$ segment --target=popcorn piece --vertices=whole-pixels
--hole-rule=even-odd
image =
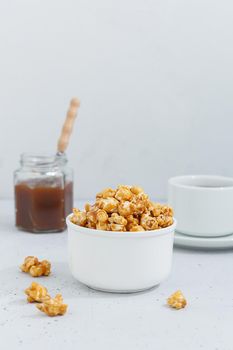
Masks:
[[[45,313],[49,316],[53,317],[54,316],[63,315],[66,313],[68,305],[67,304],[63,304],[63,299],[61,294],[57,294],[54,299],[52,298],[48,298],[43,301],[42,304],[40,304],[36,305],[39,310]]]
[[[107,231],[109,227],[107,223],[105,222],[97,222],[96,227],[96,229],[101,230]]]
[[[110,223],[109,226],[110,230],[113,231],[122,232],[126,231],[126,227],[125,226],[120,224]]]
[[[122,216],[118,215],[120,214],[114,213],[113,213],[109,219],[109,222],[112,223],[119,224],[125,226],[127,224],[127,220]]]
[[[161,215],[159,215],[156,219],[160,228],[164,228],[169,226],[173,224],[173,217],[163,215],[162,213]]]
[[[94,223],[90,221],[89,220],[86,226],[88,228],[92,229],[96,229],[97,227],[96,228],[97,223]]]
[[[95,224],[97,223],[97,213],[99,209],[98,208],[98,207],[93,206],[90,211],[88,211],[86,215],[87,215],[87,221]]]
[[[119,202],[118,201],[118,200],[112,197],[108,198],[101,198],[98,203],[99,208],[104,210],[108,213],[118,212],[117,211]]]
[[[96,198],[103,198],[105,199],[110,197],[114,197],[116,193],[116,191],[110,188],[107,188],[105,189],[96,195]]]
[[[144,191],[141,187],[137,186],[132,186],[131,188],[131,192],[136,195],[141,194],[139,193],[144,193]]]
[[[134,206],[134,209],[133,214],[140,215],[144,213],[147,209],[149,205],[148,195],[147,195],[144,193],[139,193],[139,194],[134,196],[131,202]]]
[[[86,203],[85,206],[85,211],[87,212],[91,210],[91,205],[88,203]]]
[[[27,256],[24,260],[24,262],[20,267],[22,271],[27,273],[28,271],[29,273],[30,268],[35,265],[38,265],[39,262],[37,257],[31,256]]]
[[[97,212],[96,218],[97,216],[97,221],[100,222],[104,223],[108,221],[108,215],[106,211],[102,209],[99,209]]]
[[[144,193],[143,189],[137,186],[127,186],[119,185],[116,190],[109,188],[107,188],[97,194],[94,205],[86,204],[85,207],[85,211],[82,212],[75,208],[71,221],[75,224],[93,229],[113,231],[129,231],[133,232],[147,230],[153,230],[167,227],[173,224],[173,211],[171,207],[150,201],[148,195]]]
[[[162,213],[166,216],[173,217],[173,209],[169,206],[165,205],[163,206],[162,207]]]
[[[187,303],[187,302],[184,296],[180,290],[178,290],[170,296],[167,300],[167,304],[171,307],[176,309],[180,309],[185,307]]]
[[[131,215],[127,216],[127,226],[126,224],[127,231],[131,231],[132,228],[138,226],[139,224],[139,219],[133,216],[134,215]]]
[[[42,301],[46,298],[49,298],[49,296],[47,293],[47,289],[43,286],[35,282],[32,282],[30,286],[25,290],[25,294],[29,297],[27,297],[27,301],[31,303],[36,302],[44,302]]]
[[[130,215],[126,217],[128,224],[132,224],[135,225],[135,226],[139,224],[139,222],[138,218],[137,218],[132,215]]]
[[[120,185],[122,186],[118,186],[117,193],[116,191],[115,198],[118,199],[120,201],[127,201],[132,199],[133,195],[131,191],[129,186],[124,186]]]
[[[164,228],[169,226],[172,225],[173,221],[173,210],[170,206],[164,205],[162,205],[158,203],[152,203],[151,201],[151,204],[150,211],[153,216],[156,217],[159,225],[159,227]]]
[[[125,217],[129,216],[133,214],[135,210],[135,206],[129,201],[125,201],[120,203],[119,202],[118,208],[118,212],[121,216]]]
[[[29,256],[25,258],[24,262],[21,266],[21,270],[24,272],[28,272],[33,277],[38,277],[43,276],[41,275],[47,276],[50,274],[51,270],[51,264],[48,260],[44,260],[40,262],[37,257]]]
[[[86,213],[81,211],[78,209],[74,208],[73,211],[73,216],[71,217],[71,221],[75,224],[76,224],[80,226],[85,226],[87,222],[87,215]]]
[[[136,226],[131,226],[130,228],[130,232],[136,232],[145,231],[145,229],[140,225],[134,225]]]
[[[44,260],[40,262],[39,261],[38,265],[35,265],[31,267],[29,272],[32,277],[48,276],[50,274],[51,270],[51,264],[48,260]]]
[[[158,224],[157,219],[151,216],[147,213],[143,213],[145,214],[142,214],[141,218],[140,223],[143,228],[147,230],[153,230],[158,229]]]
[[[42,265],[44,270],[43,274],[44,276],[48,276],[50,274],[51,270],[51,263],[47,260],[42,260],[41,262],[41,266]]]
[[[154,217],[158,217],[162,212],[162,205],[159,203],[155,203],[151,202],[151,205],[149,209]]]

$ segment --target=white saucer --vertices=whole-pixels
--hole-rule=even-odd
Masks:
[[[220,237],[206,238],[185,235],[180,233],[176,231],[175,233],[174,244],[175,246],[186,247],[198,248],[217,249],[226,249],[233,248],[233,234],[225,236]]]

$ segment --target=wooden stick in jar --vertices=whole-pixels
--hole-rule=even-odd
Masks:
[[[66,115],[66,117],[61,133],[60,137],[58,141],[57,148],[58,153],[64,153],[67,148],[69,142],[70,136],[72,132],[75,119],[77,115],[78,109],[80,105],[80,102],[78,98],[74,98],[70,101],[70,105]]]

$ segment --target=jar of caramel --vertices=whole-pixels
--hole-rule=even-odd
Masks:
[[[15,205],[16,225],[19,229],[37,233],[48,232],[57,232],[62,231],[66,228],[65,217],[72,211],[73,203],[73,177],[72,170],[67,167],[67,156],[62,152],[60,155],[45,156],[41,156],[30,154],[21,154],[21,167],[14,172],[15,198]]]

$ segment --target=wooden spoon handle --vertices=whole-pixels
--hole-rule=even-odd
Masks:
[[[70,101],[70,105],[66,115],[66,118],[62,129],[61,134],[58,140],[57,149],[58,152],[63,153],[67,148],[69,142],[70,136],[72,132],[75,119],[76,118],[78,109],[80,105],[80,102],[78,98],[74,98]]]

